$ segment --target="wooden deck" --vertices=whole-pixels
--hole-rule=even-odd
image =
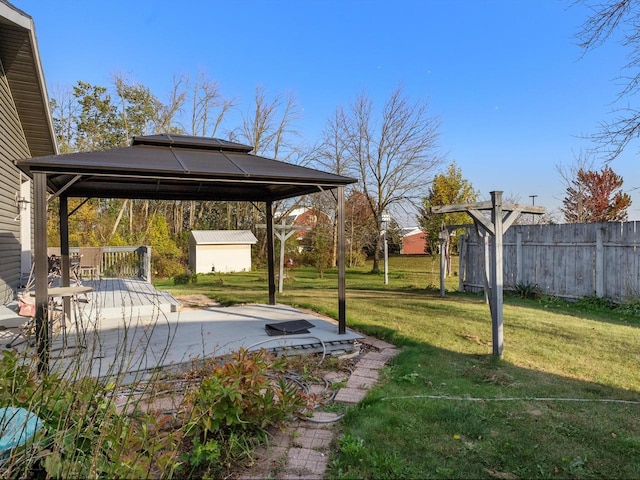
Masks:
[[[328,355],[351,353],[359,349],[358,342],[360,335],[347,329],[347,334],[339,335],[337,322],[283,305],[251,305],[197,309],[184,309],[169,293],[157,291],[147,281],[131,279],[102,279],[95,282],[82,282],[95,290],[85,297],[81,295],[73,305],[74,313],[65,333],[58,331],[53,334],[51,349],[51,369],[66,375],[95,377],[116,380],[126,384],[147,379],[159,369],[180,368],[206,358],[224,356],[243,347],[253,351],[264,348],[278,354],[322,353]],[[294,335],[268,336],[266,329],[267,324],[305,319],[313,326],[305,333]],[[24,343],[19,349],[33,354],[35,350]],[[3,335],[11,335],[11,331],[0,332],[0,342],[5,343]]]
[[[127,278],[103,278],[95,281],[83,281],[82,284],[93,288],[93,292],[85,297],[80,295],[79,302],[85,316],[93,317],[98,316],[107,319],[135,317],[153,315],[158,312],[169,313],[181,310],[181,305],[170,293],[156,290],[153,285],[143,279]]]

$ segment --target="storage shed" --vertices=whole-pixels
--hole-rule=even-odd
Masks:
[[[251,245],[257,243],[257,239],[250,230],[195,230],[191,232],[189,243],[189,263],[191,271],[197,273],[228,272],[251,271]]]

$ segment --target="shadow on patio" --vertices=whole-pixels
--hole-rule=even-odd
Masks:
[[[52,372],[117,380],[120,385],[146,380],[159,369],[181,369],[206,358],[221,357],[240,349],[257,350],[264,348],[277,354],[296,354],[319,353],[326,355],[338,355],[357,351],[359,335],[349,330],[343,335],[338,334],[338,323],[330,319],[282,305],[249,305],[195,309],[183,309],[179,302],[168,293],[157,290],[146,280],[128,278],[104,278],[91,281],[83,281],[83,285],[93,287],[92,292],[73,301],[71,319],[67,323],[66,336],[60,331],[52,334],[50,366]],[[267,333],[266,324],[308,321],[307,333],[271,336]],[[10,329],[0,333],[0,343],[7,344],[6,335],[13,335]],[[23,349],[28,346],[25,342],[18,348]]]

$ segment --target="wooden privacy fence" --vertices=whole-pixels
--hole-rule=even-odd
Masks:
[[[514,290],[517,284],[538,286],[542,293],[571,299],[594,295],[620,302],[640,298],[640,222],[583,224],[539,225],[513,225],[503,236],[503,247],[504,288]],[[460,290],[478,292],[484,290],[485,260],[485,244],[474,228],[468,228],[465,235],[460,239]]]

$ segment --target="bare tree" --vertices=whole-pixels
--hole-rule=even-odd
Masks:
[[[59,152],[62,154],[75,152],[75,141],[77,133],[76,124],[79,111],[79,106],[77,100],[70,88],[66,87],[56,87],[56,88],[50,101],[50,105]]]
[[[269,99],[264,86],[258,86],[255,91],[254,102],[252,112],[242,115],[242,125],[232,132],[233,136],[253,147],[253,153],[257,155],[269,156],[287,162],[296,150],[297,145],[292,141],[300,135],[294,123],[301,119],[301,110],[293,93],[289,92],[284,95],[276,95]]]
[[[372,214],[377,222],[378,232],[382,232],[382,215],[388,212],[390,206],[405,202],[417,202],[423,196],[430,181],[429,174],[442,161],[437,144],[440,121],[438,117],[428,115],[428,105],[426,101],[418,101],[412,102],[404,96],[402,88],[398,87],[390,96],[382,110],[379,124],[374,119],[373,103],[366,93],[361,93],[351,105],[348,113],[345,117],[344,131],[346,132],[345,144],[357,167],[359,177]],[[379,272],[380,248],[381,240],[378,234],[374,250],[373,272]]]
[[[619,76],[617,80],[622,86],[615,101],[619,102],[626,98],[633,99],[640,90],[640,2],[636,0],[575,0],[573,4],[587,7],[591,14],[581,27],[577,35],[578,43],[586,53],[600,46],[620,33],[619,42],[623,47],[628,49],[627,63],[621,66],[621,70],[628,73]],[[640,135],[640,109],[629,105],[614,108],[611,113],[613,120],[600,122],[598,131],[590,136],[596,145],[596,150],[603,155],[605,161],[610,161],[618,157],[631,142]]]
[[[294,140],[300,136],[295,123],[301,118],[301,110],[293,93],[269,97],[264,87],[258,86],[255,91],[253,106],[249,113],[243,114],[242,119],[242,125],[231,133],[231,139],[252,146],[254,154],[273,158],[278,160],[291,162],[296,159],[305,159],[304,155],[300,156],[300,148]],[[259,222],[259,212],[254,208],[243,203],[234,207],[237,214],[249,216],[241,222],[252,226]],[[274,205],[278,212],[280,203]],[[280,212],[283,217],[285,212]],[[264,242],[261,248],[265,248]]]
[[[191,133],[195,135],[215,137],[215,136],[227,113],[235,106],[236,98],[228,99],[223,97],[217,81],[212,81],[207,78],[204,73],[199,72],[194,83],[193,88],[191,120]]]
[[[319,167],[339,175],[348,176],[357,175],[353,157],[349,155],[347,143],[346,126],[344,109],[340,107],[333,114],[326,123],[322,133],[322,140],[320,145],[317,150],[316,161]],[[338,232],[337,215],[333,215],[333,248],[331,261],[331,265],[335,267],[337,263]],[[335,212],[335,203],[334,201],[331,210]]]
[[[169,100],[160,109],[157,122],[153,133],[183,133],[184,129],[179,126],[178,119],[179,115],[182,111],[187,100],[188,80],[185,75],[177,76],[174,75],[172,87],[169,96]]]

